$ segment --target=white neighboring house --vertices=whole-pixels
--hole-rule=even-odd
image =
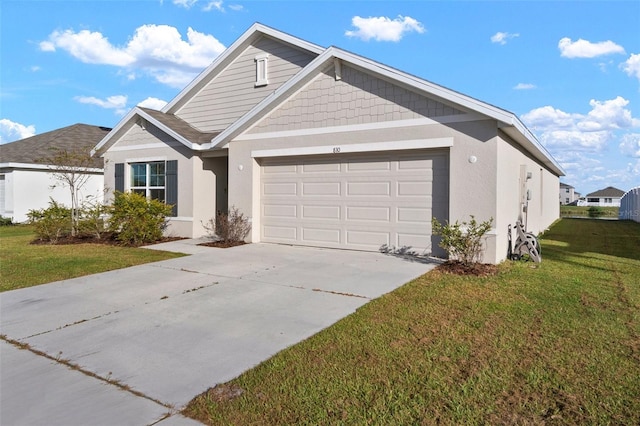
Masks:
[[[579,206],[609,207],[620,207],[620,200],[624,193],[622,190],[610,186],[608,187],[586,195],[586,199],[581,199],[578,203]]]
[[[640,187],[636,187],[626,192],[622,197],[620,202],[619,219],[622,220],[632,220],[640,223]]]
[[[484,262],[500,262],[507,254],[508,226],[520,218],[532,233],[542,232],[559,217],[559,176],[564,175],[562,168],[514,114],[388,66],[335,47],[324,48],[260,24],[253,25],[160,112],[136,106],[94,149],[95,155],[105,157],[105,186],[111,190],[137,192],[174,206],[167,233],[194,238],[207,233],[202,224],[233,205],[252,220],[250,241],[373,251],[390,246],[439,255],[438,238],[432,234],[431,221],[468,221],[471,214],[480,222],[493,218],[495,227],[487,238]]]
[[[14,223],[26,222],[28,210],[46,208],[51,198],[67,207],[71,206],[71,191],[52,175],[52,165],[43,163],[44,158],[52,157],[58,149],[70,151],[80,149],[89,153],[92,147],[108,134],[110,128],[81,124],[76,124],[37,135],[17,141],[0,145],[0,216],[12,218]],[[100,158],[95,158],[94,167],[85,170],[90,177],[79,193],[79,202],[89,197],[102,202],[104,191],[104,161]]]
[[[560,183],[559,200],[561,205],[567,205],[572,203],[576,201],[580,198],[580,193],[576,192],[574,187],[570,185],[564,183]]]

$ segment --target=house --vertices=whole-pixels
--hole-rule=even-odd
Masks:
[[[76,124],[37,135],[17,141],[0,145],[0,216],[12,218],[15,223],[28,221],[28,210],[46,208],[51,199],[71,207],[71,195],[68,187],[64,187],[53,175],[53,168],[57,165],[47,164],[45,159],[54,157],[57,150],[70,152],[80,149],[89,154],[91,149],[108,134],[111,129],[87,124]],[[104,182],[103,173],[103,159],[96,157],[90,167],[83,170],[89,177],[79,193],[80,201],[90,196],[100,202],[103,197]]]
[[[514,114],[380,63],[335,47],[324,48],[261,24],[255,24],[159,112],[136,106],[92,151],[106,159],[105,187],[123,191],[137,191],[175,206],[168,233],[195,238],[206,233],[203,225],[218,212],[234,206],[250,218],[253,226],[248,241],[376,251],[383,246],[404,247],[419,253],[442,254],[431,231],[432,216],[441,221],[494,220],[494,228],[486,242],[485,262],[499,262],[507,257],[508,225],[521,218],[531,232],[541,232],[559,217],[558,190],[562,168]]]
[[[578,205],[581,206],[612,207],[620,207],[620,200],[624,193],[625,192],[621,190],[610,186],[609,187],[587,194],[586,199],[581,199]]]
[[[574,187],[570,185],[560,182],[559,196],[560,204],[565,205],[571,204],[577,201],[580,197],[580,193],[576,192]]]
[[[619,218],[621,220],[632,220],[640,223],[640,187],[636,187],[626,192],[622,197],[620,201]]]

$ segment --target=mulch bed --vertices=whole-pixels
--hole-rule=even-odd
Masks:
[[[246,244],[244,241],[214,241],[212,242],[207,242],[198,244],[198,246],[202,246],[220,248],[229,248]]]
[[[114,234],[110,233],[102,233],[99,239],[93,235],[67,236],[59,238],[56,242],[40,240],[40,239],[33,240],[30,244],[37,245],[62,245],[85,244],[97,244],[132,247],[137,247],[155,244],[186,239],[183,237],[165,237],[152,243],[144,243],[136,245],[132,244],[125,244],[117,240]]]
[[[487,276],[497,275],[498,269],[497,265],[476,263],[474,264],[464,264],[458,261],[448,261],[437,266],[436,269],[442,272],[458,275]]]

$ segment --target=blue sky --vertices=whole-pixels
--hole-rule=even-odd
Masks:
[[[575,186],[583,195],[611,185],[626,191],[640,184],[640,1],[572,1],[568,2],[484,1],[298,1],[186,0],[24,1],[3,0],[0,5],[0,144],[78,123],[112,127],[137,103],[159,109],[256,21],[325,47],[333,45],[370,58],[516,113],[567,171],[562,181]]]

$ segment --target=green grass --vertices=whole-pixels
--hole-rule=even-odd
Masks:
[[[589,217],[589,211],[590,207],[584,206],[572,206],[560,205],[560,211],[561,217],[565,218],[576,217]],[[619,213],[619,207],[598,207],[602,212],[600,217],[607,218],[617,218]]]
[[[208,424],[557,424],[640,424],[640,223],[581,219],[564,219],[555,224],[542,240],[543,263],[502,263],[497,276],[480,278],[455,276],[433,271],[372,302],[326,330],[282,352],[234,380],[196,397],[183,413]]]
[[[31,226],[0,226],[0,291],[5,291],[37,285],[141,264],[183,256],[180,254],[137,248],[120,247],[98,244],[54,245],[32,245],[35,235]]]

